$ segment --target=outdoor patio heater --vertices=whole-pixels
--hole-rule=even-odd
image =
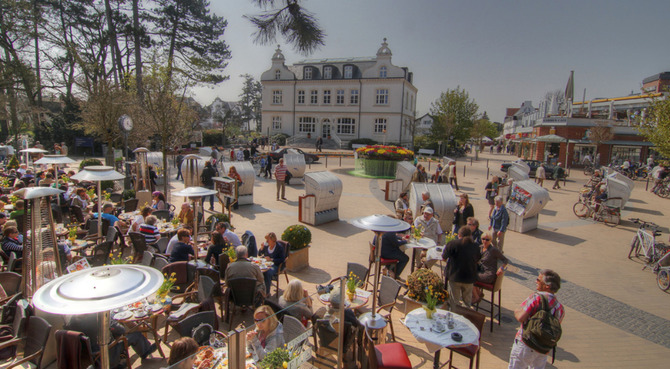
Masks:
[[[204,162],[202,162],[202,158],[200,156],[193,154],[185,155],[182,162],[182,174],[184,181],[184,185],[186,188],[191,187],[201,186],[200,175],[204,166]]]
[[[135,155],[136,159],[134,174],[135,178],[135,190],[136,192],[144,190],[149,191],[151,190],[151,186],[150,182],[148,166],[148,156],[149,150],[143,147],[140,147],[132,151]]]

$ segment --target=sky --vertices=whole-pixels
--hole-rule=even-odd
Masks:
[[[531,100],[536,108],[547,92],[564,89],[573,69],[575,101],[580,101],[586,88],[586,100],[603,97],[617,97],[639,92],[644,78],[670,70],[670,49],[667,45],[670,0],[505,0],[302,0],[301,5],[316,16],[326,35],[324,46],[308,56],[299,54],[281,38],[266,46],[253,43],[254,27],[242,16],[257,14],[261,11],[251,0],[211,0],[211,11],[225,18],[228,24],[223,38],[230,47],[232,58],[224,72],[231,78],[214,88],[197,88],[194,93],[195,100],[208,106],[217,96],[226,101],[239,101],[243,80],[239,75],[247,73],[259,80],[262,73],[270,68],[272,55],[277,45],[281,46],[287,65],[308,58],[373,57],[380,46],[383,38],[387,38],[394,66],[408,67],[414,74],[414,84],[418,90],[416,117],[430,112],[430,106],[443,92],[461,86],[479,106],[479,113],[486,112],[492,121],[503,122],[506,108],[519,108],[523,101]]]

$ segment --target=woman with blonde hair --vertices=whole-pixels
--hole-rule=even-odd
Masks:
[[[312,300],[309,296],[308,292],[304,289],[300,280],[294,278],[288,285],[283,295],[279,299],[279,305],[286,310],[288,314],[302,321],[304,317],[309,321],[314,314]]]
[[[278,320],[273,310],[267,305],[261,305],[254,311],[254,320],[256,324],[256,329],[247,333],[248,351],[253,354],[256,361],[262,360],[267,354],[284,345],[285,343],[283,332],[283,326]]]

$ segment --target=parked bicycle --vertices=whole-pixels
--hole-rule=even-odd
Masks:
[[[656,243],[656,237],[661,234],[658,230],[658,225],[652,222],[648,222],[637,218],[630,218],[629,220],[636,224],[639,224],[638,230],[632,240],[628,257],[631,260],[633,256],[637,258],[643,255],[646,260],[646,266],[650,265],[656,262],[660,257],[662,247],[656,245],[663,245]]]
[[[661,290],[666,291],[670,288],[670,252],[666,251],[664,255],[660,258],[656,264],[654,265],[653,270],[657,277],[657,285]]]
[[[620,206],[617,206],[622,202],[622,198],[618,197],[610,198],[600,203],[593,200],[589,194],[581,194],[578,202],[573,205],[573,211],[577,217],[583,218],[592,217],[594,220],[602,222],[607,226],[614,227],[620,223]]]

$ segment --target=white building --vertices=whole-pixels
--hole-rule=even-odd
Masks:
[[[262,133],[268,135],[284,133],[295,138],[316,140],[318,136],[322,136],[326,144],[330,138],[339,146],[357,138],[367,138],[382,142],[393,142],[405,145],[411,142],[410,126],[414,119],[417,90],[412,84],[412,74],[407,68],[393,65],[391,61],[392,54],[385,39],[375,57],[315,59],[301,61],[287,67],[279,46],[272,58],[272,67],[262,74]]]
[[[418,135],[426,135],[430,133],[434,120],[432,116],[428,113],[427,113],[422,116],[416,119],[416,129],[415,134]]]

